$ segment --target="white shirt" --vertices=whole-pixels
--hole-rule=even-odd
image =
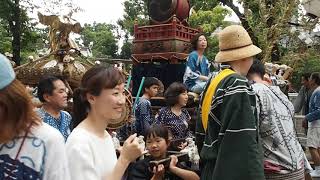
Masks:
[[[8,175],[7,171],[11,171],[10,174],[14,174],[13,177],[20,179],[34,179],[55,180],[59,180],[61,179],[66,180],[70,179],[67,160],[66,156],[64,139],[60,132],[52,127],[45,123],[41,123],[43,124],[37,126],[33,126],[30,131],[27,135],[23,144],[22,143],[25,133],[23,133],[16,138],[6,143],[0,144],[0,180],[3,175],[5,180]],[[23,169],[15,170],[9,170],[10,167],[15,167],[13,164],[15,158],[18,152],[21,145],[21,150],[17,158],[19,167],[24,167]]]
[[[71,177],[71,179],[82,180],[100,180],[104,177],[108,177],[112,172],[116,164],[117,160],[116,153],[112,140],[111,136],[106,132],[107,136],[104,138],[100,138],[97,136],[82,128],[75,128],[71,133],[67,140],[66,147]]]

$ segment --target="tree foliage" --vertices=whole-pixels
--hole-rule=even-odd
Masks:
[[[140,25],[147,24],[149,18],[148,13],[148,8],[147,6],[148,0],[127,0],[123,2],[124,8],[124,14],[123,19],[119,19],[117,22],[120,27],[125,31],[127,37],[128,36],[133,36],[134,24],[135,22]]]
[[[295,0],[287,0],[281,1],[271,0],[267,0],[262,3],[257,1],[243,1],[244,6],[245,10],[244,14],[248,23],[254,34],[253,36],[258,40],[257,45],[264,51],[261,57],[264,62],[269,61],[277,61],[280,59],[279,48],[279,41],[283,35],[285,35],[290,31],[290,27],[288,23],[292,18],[298,7],[299,1]]]
[[[8,32],[8,28],[7,25],[2,21],[4,20],[0,20],[0,53],[9,52],[11,51],[11,39],[12,41],[10,34],[9,30]]]
[[[116,26],[114,25],[102,23],[93,23],[92,25],[90,24],[85,24],[83,29],[81,33],[81,37],[83,41],[83,45],[87,47],[89,47],[89,46],[92,41],[93,45],[92,50],[94,58],[95,57],[101,57],[108,56],[114,58],[118,55],[116,54],[118,49],[116,37],[115,38],[114,31],[116,30]]]
[[[213,33],[217,28],[221,27],[224,27],[230,23],[223,21],[226,16],[231,14],[231,12],[225,8],[219,5],[209,9],[208,6],[203,6],[208,8],[205,9],[201,4],[197,4],[194,6],[192,14],[189,19],[189,24],[190,22],[191,27],[199,27],[207,37],[208,45],[206,56],[207,56],[209,60],[214,60],[216,54],[219,50],[218,45],[218,40],[216,35],[215,37]],[[201,9],[197,9],[196,7],[203,8]],[[199,3],[202,1],[197,1],[197,3]],[[213,3],[212,6],[214,5]]]
[[[0,10],[0,17],[2,21],[6,24],[12,37],[12,45],[13,59],[17,65],[20,65],[21,57],[20,58],[21,41],[21,37],[23,26],[25,26],[28,20],[28,16],[27,15],[26,10],[21,7],[20,6],[20,0],[0,0],[0,5],[1,3]]]
[[[300,2],[299,0],[285,0],[281,1],[273,0],[253,0],[249,1],[245,0],[238,0],[244,9],[243,13],[233,0],[220,0],[218,1],[227,6],[233,10],[240,20],[242,24],[249,34],[254,43],[262,49],[262,53],[258,57],[264,62],[275,61],[279,63],[285,63],[294,68],[294,74],[293,78],[294,84],[298,84],[299,80],[298,76],[305,72],[310,72],[311,69],[320,71],[320,69],[316,62],[319,57],[316,52],[319,52],[319,48],[316,44],[308,45],[298,37],[301,32],[306,33],[311,33],[318,23],[319,26],[319,20],[310,18],[301,13],[302,11],[299,6]],[[292,27],[300,30],[298,31],[293,31]]]
[[[218,0],[223,4],[229,7],[233,10],[240,20],[242,25],[243,25],[250,35],[254,43],[262,49],[262,52],[260,56],[260,59],[265,62],[272,61],[281,61],[288,51],[291,53],[295,51],[291,51],[293,47],[291,44],[283,49],[281,40],[291,38],[295,35],[289,30],[293,27],[288,24],[294,19],[298,20],[300,24],[304,27],[305,31],[309,31],[309,30],[314,28],[316,20],[311,20],[314,22],[312,23],[308,20],[309,23],[306,23],[306,18],[303,14],[299,14],[299,10],[298,10],[300,2],[299,0],[285,0],[281,1],[273,0],[263,0],[265,1],[257,0],[248,1],[244,0],[238,0],[238,3],[240,3],[244,9],[244,12],[242,13],[237,5],[231,0]],[[294,42],[301,42],[295,37]],[[290,51],[282,50],[290,48]]]
[[[228,23],[223,21],[225,17],[226,16],[231,14],[231,12],[225,8],[224,8],[221,6],[217,6],[209,10],[195,10],[194,8],[194,11],[191,16],[189,20],[190,25],[193,27],[201,27],[202,31],[209,34],[209,35],[217,29],[219,27],[224,26]]]
[[[218,5],[219,5],[219,2],[216,0],[191,0],[189,1],[192,8],[193,9],[201,10],[208,11],[206,10],[211,10]]]
[[[132,49],[132,43],[130,42],[126,39],[124,42],[123,47],[122,45],[121,50],[119,58],[124,59],[129,59],[131,57]]]

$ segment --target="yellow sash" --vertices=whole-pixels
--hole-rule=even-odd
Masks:
[[[209,113],[211,109],[211,103],[217,87],[220,82],[226,77],[231,74],[236,73],[230,69],[226,69],[222,71],[211,81],[203,98],[202,107],[202,124],[205,131],[207,130]]]

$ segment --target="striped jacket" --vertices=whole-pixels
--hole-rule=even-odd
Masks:
[[[263,164],[263,157],[261,145],[259,139],[256,104],[255,93],[248,83],[247,79],[237,74],[231,74],[222,80],[219,84],[216,91],[215,96],[212,100],[209,116],[208,127],[206,131],[203,128],[201,118],[198,119],[196,127],[196,139],[198,147],[202,150],[200,154],[201,159],[204,164],[201,175],[201,179],[210,180],[260,180],[264,179]],[[201,112],[201,107],[202,101],[201,99],[199,112]],[[206,88],[203,94],[208,90]]]

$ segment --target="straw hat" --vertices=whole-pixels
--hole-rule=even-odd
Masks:
[[[227,62],[244,59],[245,58],[254,56],[260,53],[261,49],[254,45],[253,44],[251,39],[249,35],[245,29],[241,26],[237,25],[231,25],[222,30],[219,34],[219,53],[216,55],[215,60],[217,63]]]

